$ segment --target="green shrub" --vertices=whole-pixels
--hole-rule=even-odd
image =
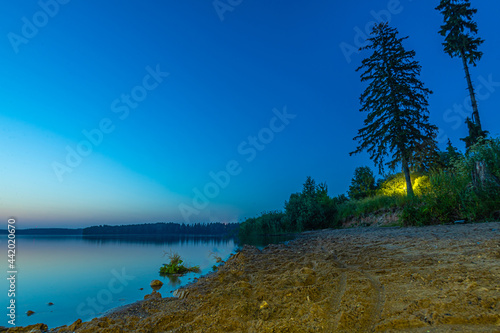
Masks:
[[[375,178],[370,168],[366,166],[362,167],[357,167],[355,170],[354,176],[351,181],[351,186],[350,184],[348,194],[351,199],[359,200],[367,197],[372,197],[375,193]]]
[[[495,213],[500,209],[500,138],[494,138],[496,139],[482,140],[470,147],[464,158],[456,160],[455,167],[462,176],[468,180],[467,187],[464,192],[464,200],[466,203],[463,210],[465,217],[471,220],[480,220],[492,218]],[[485,183],[478,183],[477,178],[474,182],[472,176],[474,173],[477,163],[482,163],[487,171],[486,176]]]
[[[400,218],[400,222],[406,225],[419,226],[427,225],[431,220],[431,214],[428,207],[427,208],[425,204],[419,197],[415,197],[410,199],[404,207],[401,213]]]
[[[199,272],[200,270],[199,266],[187,267],[183,265],[183,261],[178,253],[172,252],[171,251],[168,255],[170,262],[169,264],[163,264],[163,265],[160,269],[160,275],[165,276],[163,275],[180,274],[185,274],[191,272]]]
[[[496,139],[482,140],[470,147],[464,157],[455,160],[454,167],[461,174],[470,176],[472,171],[475,167],[477,162],[484,162],[487,168],[492,175],[498,179],[500,179],[500,138],[494,138]]]
[[[244,240],[261,235],[279,234],[301,232],[305,230],[310,230],[334,227],[338,226],[336,223],[337,206],[342,203],[348,200],[346,196],[342,195],[332,198],[328,196],[326,183],[317,185],[311,177],[308,176],[303,186],[302,192],[291,194],[289,200],[285,202],[284,212],[278,211],[262,213],[261,216],[254,218],[249,218],[240,224],[239,233],[239,237]]]
[[[338,210],[337,217],[340,220],[344,220],[349,218],[356,217],[364,216],[370,214],[375,213],[381,210],[386,210],[401,207],[407,202],[408,198],[404,195],[394,195],[390,196],[382,195],[378,195],[374,197],[365,198],[360,200],[352,200],[344,203],[338,206]]]
[[[406,205],[401,216],[402,222],[407,225],[421,225],[443,223],[448,223],[458,220],[465,219],[471,221],[491,219],[500,208],[500,187],[497,180],[500,176],[500,139],[494,139],[481,142],[471,147],[465,156],[459,156],[453,160],[452,167],[432,172],[429,177],[429,187],[422,195]],[[477,162],[482,162],[486,167],[490,176],[490,182],[480,185],[474,184],[472,177]]]
[[[285,214],[279,211],[274,211],[270,212],[267,212],[256,218],[249,218],[240,224],[239,233],[239,237],[244,239],[250,237],[258,235],[269,234],[277,234],[287,232],[284,220]]]
[[[407,194],[406,187],[406,182],[405,177],[403,173],[396,174],[387,176],[385,180],[379,184],[379,188],[376,193],[381,196],[399,196]],[[413,172],[411,175],[412,184],[415,195],[421,195],[429,190],[430,183],[428,175]]]

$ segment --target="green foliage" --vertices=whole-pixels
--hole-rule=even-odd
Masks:
[[[408,201],[406,195],[394,195],[390,196],[384,195],[375,195],[377,196],[365,198],[360,200],[352,200],[344,203],[338,206],[338,212],[337,219],[340,221],[354,217],[359,217],[378,212],[378,211],[391,209],[401,207]]]
[[[426,174],[420,173],[413,173],[412,180],[415,189],[416,197],[404,197],[405,178],[403,174],[390,175],[378,182],[377,196],[360,200],[352,200],[338,206],[338,216],[340,220],[372,214],[382,210],[392,209],[401,209],[400,221],[407,225],[424,225],[446,223],[464,219],[471,221],[490,219],[499,214],[500,206],[500,138],[488,140],[481,140],[470,148],[466,154],[462,155],[449,143],[447,150],[445,167],[438,169]],[[481,183],[473,177],[478,163],[484,165],[485,175],[485,182]]]
[[[442,152],[439,152],[439,167],[442,168],[447,169],[452,168],[456,160],[463,156],[462,155],[458,150],[458,149],[453,146],[450,139],[448,139],[446,151]]]
[[[473,221],[489,219],[499,212],[500,204],[500,184],[498,180],[500,176],[500,139],[493,139],[488,141],[481,141],[471,147],[466,155],[456,158],[452,164],[452,168],[435,171],[430,176],[430,189],[421,196],[411,201],[404,208],[401,220],[408,225],[422,225],[442,223],[447,223],[463,219]],[[482,186],[474,185],[473,176],[477,163],[484,163],[490,177],[488,182]]]
[[[378,195],[387,196],[395,196],[406,195],[407,191],[406,186],[406,182],[405,177],[403,173],[397,173],[399,174],[388,175],[379,185],[377,192]],[[412,173],[412,184],[415,195],[420,195],[426,192],[429,188],[430,184],[429,177],[421,173]]]
[[[405,225],[420,226],[431,224],[428,222],[431,221],[429,208],[424,205],[418,197],[412,197],[409,201],[405,206],[401,214],[400,219]]]
[[[348,195],[352,199],[358,200],[367,197],[373,196],[375,193],[375,178],[371,169],[366,166],[355,168],[354,176],[349,187]]]
[[[328,196],[328,190],[326,184],[321,183],[318,186],[311,177],[308,176],[303,186],[302,192],[291,194],[289,200],[285,202],[285,212],[281,212],[277,211],[264,213],[260,216],[255,218],[249,218],[240,224],[239,234],[240,238],[245,239],[258,235],[263,235],[287,233],[300,232],[305,230],[309,230],[333,227],[337,226],[336,219],[337,206],[342,203],[348,200],[346,196],[342,195],[332,198]]]
[[[301,192],[292,194],[285,204],[285,212],[273,212],[265,213],[256,218],[248,219],[240,225],[240,237],[256,235],[287,233],[340,226],[347,219],[392,211],[401,211],[400,222],[407,225],[423,225],[443,223],[449,223],[459,219],[465,219],[473,221],[489,219],[500,214],[500,138],[487,140],[481,140],[470,148],[466,154],[462,155],[449,143],[447,150],[441,156],[445,162],[442,167],[427,173],[413,172],[411,182],[417,196],[407,197],[405,188],[406,184],[404,173],[385,176],[377,182],[376,195],[359,199],[349,199],[344,195],[330,198],[325,184],[317,185],[312,178],[308,177]],[[484,168],[485,181],[479,182],[474,175],[478,164]]]
[[[183,261],[178,253],[170,252],[168,256],[170,260],[169,264],[164,264],[160,269],[160,275],[185,274],[191,272],[199,272],[200,270],[199,266],[187,267],[183,265]]]
[[[249,218],[240,224],[239,235],[240,238],[245,238],[254,236],[258,235],[271,234],[277,234],[287,232],[283,220],[285,216],[284,212],[275,211],[263,213],[261,216],[254,218]]]
[[[349,201],[349,198],[344,194],[342,194],[332,198],[333,204],[333,205],[337,206]]]
[[[316,185],[314,180],[308,176],[303,187],[302,193],[296,193],[291,195],[289,201],[285,203],[285,216],[283,222],[287,231],[300,231],[318,229],[331,227],[335,227],[336,200],[329,197],[327,193],[328,192],[326,184],[322,184]]]
[[[500,137],[487,140],[481,140],[477,143],[471,146],[463,158],[457,160],[454,165],[457,170],[463,174],[468,174],[470,175],[477,162],[485,162],[490,173],[495,177],[500,178]]]
[[[415,198],[408,203],[404,208],[401,219],[406,225],[425,225],[449,222],[461,218],[460,213],[461,208],[466,204],[463,200],[466,180],[455,173],[444,170],[440,170],[435,172],[430,176],[431,190],[423,196]]]

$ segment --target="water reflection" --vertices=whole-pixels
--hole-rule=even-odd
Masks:
[[[89,320],[113,308],[129,304],[142,299],[151,292],[150,281],[158,279],[164,283],[161,294],[164,298],[170,296],[174,290],[212,271],[212,267],[216,262],[210,253],[216,253],[225,260],[235,251],[235,239],[216,237],[115,236],[38,236],[19,235],[16,239],[16,267],[20,271],[17,277],[16,304],[16,323],[19,327],[43,322],[51,327],[72,324],[76,319]],[[176,252],[188,266],[200,266],[201,273],[190,273],[183,276],[159,276],[159,268],[169,260],[162,255],[166,252]],[[9,302],[6,292],[0,295],[0,305]],[[36,313],[29,317],[24,314],[30,309]],[[6,247],[6,237],[2,237],[0,244]],[[96,308],[89,301],[98,300]],[[55,305],[48,306],[49,301]]]
[[[197,245],[209,243],[219,246],[226,246],[231,243],[236,242],[234,238],[219,236],[200,236],[156,235],[102,235],[104,236],[96,235],[85,235],[81,238],[86,242],[100,245],[104,244],[123,243],[146,244],[165,245]]]
[[[180,275],[164,274],[160,273],[160,276],[168,278],[169,282],[169,285],[173,287],[179,286],[181,283]]]

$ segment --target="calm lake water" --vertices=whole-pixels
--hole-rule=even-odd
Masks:
[[[85,321],[100,315],[113,308],[132,303],[143,299],[145,295],[151,292],[150,282],[156,278],[165,284],[160,290],[163,297],[170,296],[172,291],[190,282],[196,277],[210,272],[215,262],[212,253],[226,259],[237,249],[234,240],[219,238],[189,238],[121,237],[91,238],[76,236],[16,236],[16,262],[18,271],[16,285],[16,326],[24,326],[43,322],[51,328],[70,324],[79,318]],[[178,252],[187,265],[200,265],[201,274],[191,273],[172,281],[159,275],[159,268],[170,260],[163,254],[170,251]],[[0,326],[12,327],[8,323],[7,308],[10,299],[7,294],[9,287],[8,281],[4,278],[1,284],[0,299],[3,310]],[[0,242],[0,250],[7,252],[7,237],[2,235]],[[7,275],[7,257],[2,255],[1,270]],[[29,309],[36,313],[29,317],[25,314]],[[49,306],[49,301],[55,305]]]

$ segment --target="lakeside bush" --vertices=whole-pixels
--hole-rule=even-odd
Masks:
[[[465,155],[460,154],[449,144],[446,152],[441,154],[444,161],[441,168],[437,168],[427,173],[412,173],[412,182],[416,196],[412,198],[406,198],[405,179],[402,173],[388,176],[382,181],[378,182],[377,196],[347,202],[338,207],[338,218],[342,221],[392,209],[401,209],[400,222],[406,225],[426,225],[448,223],[458,220],[478,221],[492,219],[500,215],[500,139],[496,138],[482,141],[470,147]],[[476,169],[479,163],[484,174],[478,175]]]
[[[374,196],[376,192],[375,176],[370,168],[366,166],[358,167],[355,169],[354,176],[349,187],[348,194],[351,199],[359,200],[368,197]]]
[[[402,207],[408,200],[407,196],[402,194],[396,194],[389,196],[380,194],[373,197],[370,197],[359,200],[351,200],[338,206],[338,212],[337,219],[341,221],[351,218],[355,218],[376,213],[383,210],[387,210],[395,208]]]
[[[291,194],[289,200],[285,202],[284,211],[267,212],[256,218],[249,218],[240,224],[240,238],[261,235],[301,232],[308,230],[339,227],[351,219],[387,213],[388,211],[399,212],[401,224],[415,226],[448,223],[458,220],[478,221],[491,219],[500,217],[500,138],[481,141],[469,148],[466,154],[460,154],[449,143],[446,152],[440,152],[441,162],[430,172],[412,172],[411,177],[415,196],[409,198],[406,194],[406,182],[403,173],[385,176],[374,184],[371,172],[365,167],[357,168],[349,190],[352,195],[349,199],[344,195],[329,198],[326,184],[317,185],[311,177],[307,178],[300,193]]]
[[[317,185],[311,177],[307,177],[301,193],[296,193],[291,195],[289,201],[285,202],[285,215],[283,221],[285,229],[290,232],[299,232],[307,230],[321,229],[335,226],[335,221],[336,209],[335,200],[329,197],[327,193],[328,192],[326,184],[322,183]]]
[[[423,225],[452,222],[456,220],[464,220],[475,221],[493,219],[500,209],[500,139],[492,139],[487,141],[480,142],[472,146],[464,156],[459,156],[450,163],[451,167],[432,172],[429,177],[430,184],[429,189],[419,197],[415,198],[405,206],[401,218],[402,222],[408,225]],[[478,163],[482,164],[484,181],[479,181],[476,168]]]
[[[385,177],[384,181],[380,183],[378,188],[376,192],[378,196],[394,197],[406,196],[406,182],[405,177],[403,173],[399,173],[397,174],[389,175]],[[412,185],[415,195],[420,195],[424,193],[429,189],[430,183],[429,176],[422,173],[417,173],[415,172],[411,174]]]
[[[240,224],[239,233],[240,238],[250,237],[259,235],[270,234],[278,234],[288,232],[284,226],[283,220],[285,215],[283,212],[275,211],[263,213],[261,216],[254,218],[249,218]]]
[[[261,235],[292,233],[325,228],[338,227],[337,212],[337,206],[342,203],[348,200],[346,196],[342,195],[332,198],[328,196],[328,190],[326,184],[322,183],[317,185],[311,177],[308,176],[303,186],[302,192],[291,194],[289,200],[285,202],[284,211],[275,211],[263,213],[260,217],[249,218],[240,224],[239,235],[240,239]]]

